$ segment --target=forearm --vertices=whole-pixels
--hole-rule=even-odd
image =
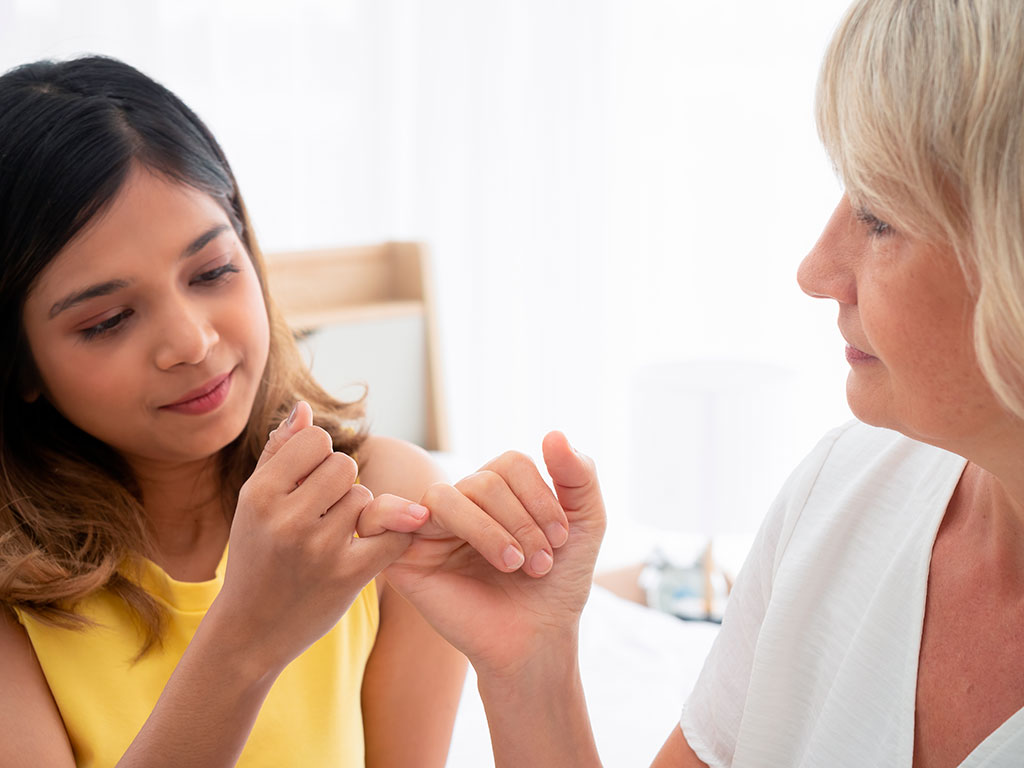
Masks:
[[[454,723],[465,678],[466,658],[434,632],[413,607],[386,585],[382,585],[381,618],[376,641],[365,670],[362,693],[362,702],[367,768],[441,767],[446,764]],[[396,724],[400,724],[401,738],[396,738]]]
[[[263,662],[253,650],[251,640],[230,626],[229,621],[210,610],[175,669],[149,717],[118,764],[118,768],[157,768],[187,765],[197,768],[223,768],[235,765],[247,740],[264,700],[280,669]]]
[[[573,640],[557,652],[552,649],[531,659],[526,668],[513,675],[504,674],[496,675],[478,670],[478,686],[488,720],[496,768],[528,765],[534,768],[558,768],[569,765],[581,768],[600,768],[601,764],[593,736],[579,672],[577,643]]]

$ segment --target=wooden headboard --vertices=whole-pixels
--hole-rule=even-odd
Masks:
[[[328,391],[342,399],[351,399],[353,384],[365,383],[368,388],[368,411],[373,431],[407,439],[432,451],[449,449],[439,362],[434,300],[425,245],[413,242],[389,242],[371,245],[266,254],[270,292],[311,359],[314,376]]]

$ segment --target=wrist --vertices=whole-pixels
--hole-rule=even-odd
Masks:
[[[190,646],[195,651],[210,657],[242,684],[258,688],[271,685],[291,659],[281,658],[282,654],[265,638],[257,638],[257,634],[249,629],[244,616],[240,616],[219,596],[213,603],[198,628]]]
[[[579,669],[577,644],[574,640],[543,650],[516,668],[478,671],[478,687],[487,718],[497,767],[528,765],[538,768],[552,768],[564,766],[599,767],[600,763],[590,723]],[[523,740],[523,734],[530,734],[530,738]]]
[[[579,622],[574,622],[567,626],[558,628],[555,632],[539,635],[511,650],[504,648],[500,658],[483,655],[469,657],[479,684],[501,687],[520,684],[523,680],[538,683],[552,676],[562,677],[568,672],[579,668],[579,651],[580,647]]]

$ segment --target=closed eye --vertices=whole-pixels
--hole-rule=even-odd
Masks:
[[[229,274],[240,272],[239,268],[230,262],[214,269],[198,274],[190,283],[194,285],[214,285],[226,279]]]
[[[889,224],[881,220],[864,207],[860,207],[857,211],[857,218],[868,227],[871,234],[875,236],[882,236],[891,233],[892,229]]]
[[[134,311],[130,309],[126,309],[92,326],[80,330],[81,337],[87,341],[95,339],[101,336],[109,336],[118,331],[123,326],[123,322],[133,315]]]

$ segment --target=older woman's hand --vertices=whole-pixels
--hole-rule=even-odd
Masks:
[[[575,646],[578,618],[589,592],[595,560],[605,527],[604,505],[592,460],[573,450],[562,433],[553,432],[543,440],[544,460],[554,485],[554,494],[529,458],[519,453],[505,453],[455,485],[434,485],[419,501],[430,510],[430,520],[417,531],[409,548],[384,571],[387,578],[451,644],[468,656],[480,675],[515,676],[539,651],[560,645]],[[387,527],[369,508],[357,527],[361,536],[375,534]]]

